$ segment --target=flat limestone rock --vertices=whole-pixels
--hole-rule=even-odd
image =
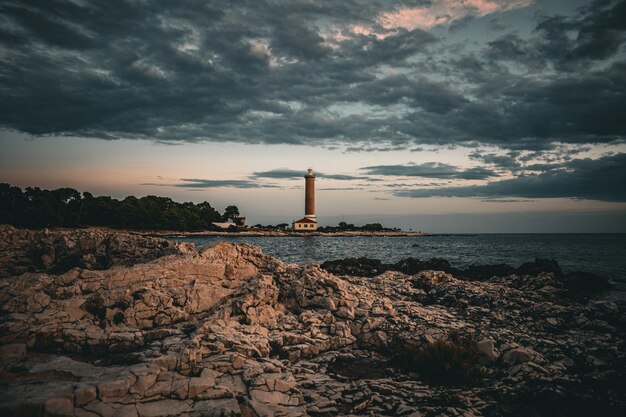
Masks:
[[[167,400],[162,400],[144,403],[140,403],[136,405],[137,411],[140,417],[171,417],[180,415],[180,414],[188,412],[192,410],[192,406],[188,402],[165,399]]]
[[[221,399],[215,400],[198,401],[194,403],[194,412],[204,417],[233,417],[241,415],[241,410],[236,399]]]

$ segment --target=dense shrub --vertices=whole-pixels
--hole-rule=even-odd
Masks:
[[[96,197],[87,192],[82,193],[70,188],[63,188],[52,190],[43,190],[37,187],[28,187],[23,191],[18,187],[0,182],[0,223],[10,224],[19,227],[36,228],[60,226],[65,227],[88,226],[100,226],[137,229],[200,230],[210,230],[214,228],[212,222],[227,220],[240,213],[236,206],[228,206],[223,216],[207,202],[196,204],[191,202],[179,203],[165,197],[149,196],[139,198],[132,196],[119,200],[106,196]]]
[[[379,223],[366,224],[363,226],[357,226],[345,222],[341,222],[336,226],[329,226],[317,228],[319,232],[334,232],[357,231],[384,232],[391,231],[398,231],[401,229],[395,228],[388,228]]]
[[[95,293],[89,298],[85,301],[84,306],[85,310],[100,320],[104,320],[106,316],[106,308],[104,305],[104,301],[102,297],[99,293]]]
[[[118,312],[115,313],[113,317],[113,323],[118,324],[122,323],[124,321],[125,317],[124,313],[118,311]]]
[[[399,340],[395,344],[394,358],[397,364],[406,369],[417,373],[427,381],[438,384],[453,385],[463,385],[477,382],[485,376],[478,359],[480,355],[475,338],[469,336],[463,337],[457,332],[453,332],[448,336],[448,340],[438,340],[423,348],[412,345]]]

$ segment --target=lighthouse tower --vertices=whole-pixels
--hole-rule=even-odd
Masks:
[[[315,206],[315,175],[312,169],[310,167],[304,177],[305,179],[305,217],[316,221]]]
[[[317,230],[317,223],[315,207],[315,175],[312,169],[310,167],[304,176],[305,180],[305,217],[299,220],[293,222],[293,231],[313,231]]]

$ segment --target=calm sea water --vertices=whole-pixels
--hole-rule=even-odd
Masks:
[[[539,257],[557,260],[565,272],[578,271],[587,271],[621,281],[626,281],[626,234],[480,234],[476,235],[442,235],[423,237],[328,237],[324,236],[284,237],[180,237],[174,240],[195,242],[197,249],[220,241],[248,243],[259,247],[266,253],[290,263],[304,265],[349,257],[364,257],[380,259],[386,262],[395,262],[408,257],[414,257],[424,260],[435,257],[446,258],[453,266],[461,268],[474,264],[493,264],[504,263],[516,266]],[[412,247],[417,242],[420,247]]]

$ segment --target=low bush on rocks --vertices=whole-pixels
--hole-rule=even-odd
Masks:
[[[333,373],[349,379],[354,379],[358,380],[365,379],[372,379],[388,377],[390,374],[389,364],[385,361],[375,358],[345,358],[339,357],[329,364],[328,369]]]
[[[105,319],[106,315],[106,308],[104,305],[104,300],[101,294],[96,293],[90,297],[85,301],[84,306],[85,310],[100,320]]]
[[[115,324],[119,324],[123,322],[125,318],[124,313],[120,312],[116,312],[113,317],[113,321]]]
[[[480,364],[480,355],[476,339],[470,336],[463,337],[457,332],[451,332],[447,340],[438,340],[423,348],[401,342],[396,345],[394,356],[395,362],[400,366],[410,371],[418,373],[421,377],[430,382],[443,385],[461,385],[474,384],[480,381],[485,375]]]
[[[123,299],[116,301],[112,306],[111,304],[111,308],[116,308],[122,310],[126,310],[131,306],[131,302],[129,300],[125,299]]]

